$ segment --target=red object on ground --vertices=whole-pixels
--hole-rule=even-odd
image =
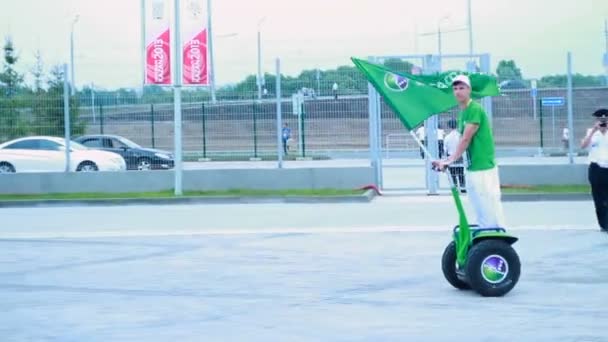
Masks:
[[[360,188],[360,190],[373,190],[375,191],[377,195],[382,196],[382,194],[376,185],[372,184],[368,185],[367,185]]]

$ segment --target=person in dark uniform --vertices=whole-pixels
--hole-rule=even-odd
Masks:
[[[592,114],[596,119],[595,125],[587,131],[586,137],[582,140],[581,147],[589,149],[589,162],[588,177],[591,187],[595,208],[598,223],[602,231],[608,232],[608,109],[599,109]]]

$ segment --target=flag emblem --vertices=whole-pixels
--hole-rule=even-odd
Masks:
[[[398,92],[400,92],[405,91],[408,87],[409,83],[409,79],[389,72],[387,72],[384,79],[385,86],[391,90]]]

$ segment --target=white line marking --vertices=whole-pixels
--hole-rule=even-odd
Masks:
[[[379,226],[377,227],[329,227],[307,228],[278,228],[254,229],[210,228],[169,230],[107,231],[85,231],[63,232],[37,232],[27,233],[21,232],[0,234],[0,239],[39,239],[62,238],[102,238],[125,237],[148,237],[171,236],[193,236],[216,235],[294,234],[341,234],[364,233],[389,233],[393,232],[408,233],[443,232],[450,233],[453,227],[423,226]],[[591,227],[573,226],[516,226],[507,229],[508,232],[527,231],[593,231],[597,229]]]

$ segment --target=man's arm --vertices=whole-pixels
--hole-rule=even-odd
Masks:
[[[473,137],[476,133],[479,127],[479,124],[470,124],[470,123],[465,126],[465,129],[461,139],[454,154],[452,155],[446,160],[447,164],[450,164],[461,158],[461,157],[469,146],[471,142]]]
[[[586,135],[581,142],[581,148],[584,149],[588,147],[594,134],[599,128],[599,123],[597,123],[592,127],[594,128],[589,129],[587,135]]]

